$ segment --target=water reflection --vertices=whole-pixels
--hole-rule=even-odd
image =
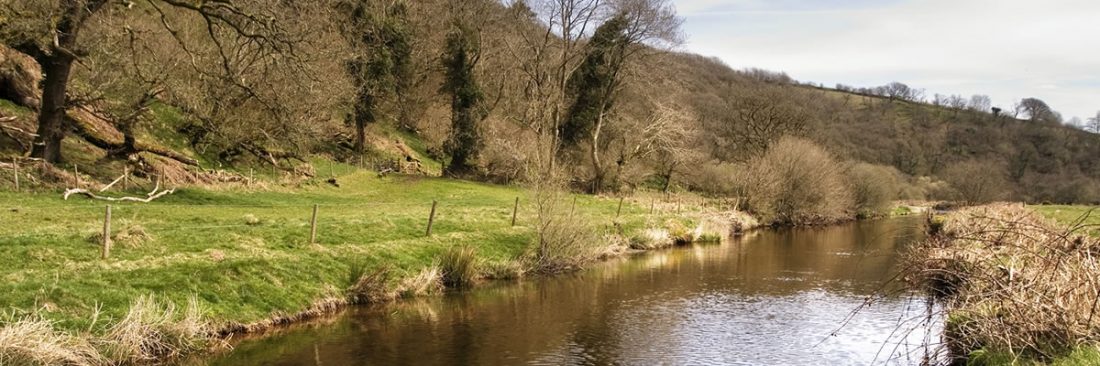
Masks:
[[[904,338],[891,335],[900,320],[920,317],[926,309],[923,300],[901,297],[882,300],[850,320],[835,336],[830,336],[859,304],[897,270],[897,250],[917,239],[921,232],[918,220],[884,220],[825,228],[765,231],[720,245],[702,246],[648,254],[607,263],[575,275],[503,285],[492,285],[466,293],[351,311],[330,324],[298,328],[278,336],[242,343],[228,356],[209,362],[214,365],[229,365],[554,364],[879,364],[891,356],[918,350],[924,333],[918,331]],[[893,357],[892,364],[918,363],[920,358]]]

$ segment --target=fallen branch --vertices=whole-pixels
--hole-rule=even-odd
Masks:
[[[109,153],[114,152],[124,151],[128,148],[124,142],[117,142],[109,140],[96,134],[93,129],[72,115],[67,115],[66,120],[75,128],[75,134],[94,146],[108,151]],[[199,165],[197,160],[174,151],[149,144],[137,142],[128,153],[132,153],[147,152],[175,160],[188,165],[195,166]],[[103,118],[86,109],[85,111],[99,118]]]
[[[124,174],[113,181],[99,190],[100,193],[104,192],[109,189],[127,176]]]
[[[163,191],[157,192],[159,189],[159,180],[157,185],[152,192],[149,193],[146,198],[134,197],[129,196],[121,197],[114,197],[100,196],[88,190],[79,188],[74,188],[68,189],[64,192],[63,199],[66,200],[73,194],[81,194],[93,199],[119,202],[120,201],[124,201],[148,203],[163,196],[174,193],[174,189],[168,189]]]

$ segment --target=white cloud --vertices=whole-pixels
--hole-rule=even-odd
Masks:
[[[689,35],[688,50],[721,58],[734,67],[758,67],[786,71],[799,80],[867,86],[877,85],[897,80],[936,94],[989,94],[998,105],[1007,106],[1024,97],[1039,97],[1068,116],[1090,116],[1100,109],[1100,47],[1100,2],[1073,0],[1048,1],[934,0],[872,1],[744,0],[676,0],[678,10],[687,17],[685,27]]]

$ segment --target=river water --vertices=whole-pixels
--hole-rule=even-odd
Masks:
[[[899,252],[922,236],[919,218],[869,221],[829,227],[756,231],[720,245],[698,246],[642,254],[601,264],[576,274],[511,283],[493,283],[471,291],[352,310],[329,320],[291,328],[272,336],[240,342],[231,352],[204,362],[211,365],[416,365],[617,364],[648,365],[671,364],[822,365],[920,364],[925,343],[937,341],[938,329],[917,326],[929,308],[919,296],[896,295],[880,297],[853,315],[868,297],[883,292],[883,284],[898,272]],[[887,285],[884,292],[897,293],[895,285]]]

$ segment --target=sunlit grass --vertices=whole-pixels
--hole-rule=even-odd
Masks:
[[[101,260],[99,241],[88,240],[102,231],[105,202],[78,198],[63,201],[57,193],[19,194],[0,191],[0,305],[17,313],[29,313],[34,309],[49,309],[43,315],[63,329],[86,329],[97,306],[102,309],[100,327],[122,318],[133,300],[147,294],[183,307],[193,295],[215,324],[260,322],[273,314],[301,312],[319,299],[345,295],[350,269],[356,263],[369,272],[388,266],[397,277],[412,276],[435,263],[447,249],[457,246],[476,247],[477,257],[492,268],[504,268],[528,251],[535,236],[535,208],[531,205],[530,193],[520,188],[434,178],[399,176],[378,177],[374,172],[359,170],[341,175],[339,188],[318,182],[299,188],[274,188],[269,191],[184,189],[149,204],[113,203],[113,237],[128,228],[141,227],[143,241],[136,245],[115,244],[109,260]],[[627,200],[615,227],[618,198],[577,196],[576,215],[604,233],[624,231],[627,235],[679,215],[668,211],[649,214],[649,201]],[[317,244],[309,245],[309,223],[313,205],[319,205]],[[432,237],[424,237],[432,200],[439,201]],[[521,198],[517,226],[510,226],[514,198]]]

